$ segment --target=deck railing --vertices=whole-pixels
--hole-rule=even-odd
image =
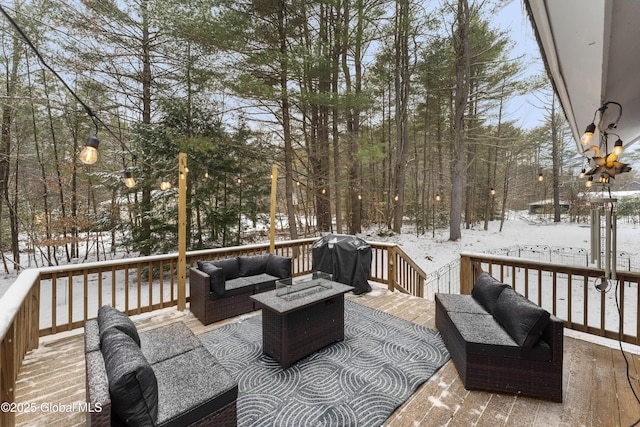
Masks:
[[[19,368],[26,353],[37,347],[39,337],[83,327],[86,320],[96,317],[99,307],[107,303],[131,315],[139,314],[177,305],[177,267],[178,253],[145,257],[25,270],[0,299],[0,402],[14,402],[14,388]],[[386,284],[390,291],[396,290],[422,297],[426,273],[421,269],[395,244],[369,242],[373,255],[370,280]],[[312,245],[318,238],[310,238],[275,243],[275,254],[292,257],[292,272],[295,277],[310,273],[312,269]],[[187,252],[187,266],[195,265],[198,260],[226,258],[241,255],[267,254],[269,250],[269,244],[249,245]],[[15,422],[15,412],[2,410],[0,414],[0,426],[13,426]]]
[[[469,294],[476,277],[484,270],[503,282],[509,284],[519,292],[554,315],[566,321],[567,328],[633,344],[640,345],[640,272],[617,272],[617,279],[603,282],[604,270],[596,268],[556,264],[497,255],[462,253],[460,263],[460,294]]]

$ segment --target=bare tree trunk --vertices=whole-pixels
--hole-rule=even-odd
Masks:
[[[151,87],[152,83],[151,62],[151,50],[149,37],[148,6],[147,0],[143,0],[140,6],[142,17],[142,34],[141,47],[142,71],[141,75],[142,95],[142,123],[146,125],[151,124]],[[141,191],[142,193],[141,208],[141,234],[140,239],[143,243],[140,250],[141,255],[151,255],[151,223],[149,214],[152,210],[151,195],[151,186],[149,180],[144,180]],[[153,172],[143,161],[144,176],[152,176]]]
[[[553,170],[552,177],[553,192],[554,214],[554,222],[559,223],[561,220],[561,216],[559,195],[560,191],[559,186],[560,164],[558,129],[558,123],[555,111],[555,92],[552,99],[551,114],[551,123],[550,121],[551,128],[552,150],[552,166]]]
[[[404,193],[406,165],[409,148],[408,127],[408,105],[410,84],[409,79],[409,4],[407,0],[396,0],[395,45],[395,68],[394,72],[395,94],[396,148],[397,155],[394,170],[394,181],[392,198],[393,202],[393,231],[397,233],[401,232],[404,213],[405,191]]]
[[[362,53],[364,14],[364,6],[362,0],[358,0],[356,6],[357,20],[355,37],[353,41],[355,77],[355,82],[352,82],[350,71],[347,61],[347,52],[351,19],[348,7],[349,2],[345,2],[345,13],[342,31],[342,68],[345,80],[347,99],[353,92],[355,101],[347,109],[347,131],[349,136],[348,159],[349,181],[350,229],[351,234],[361,233],[362,229],[361,194],[360,185],[360,165],[357,156],[359,149],[360,127],[360,116],[361,110],[358,104],[362,91]]]
[[[465,143],[464,121],[469,89],[469,48],[468,44],[469,22],[469,9],[467,0],[458,0],[458,5],[456,19],[456,27],[454,35],[454,46],[456,54],[456,86],[454,112],[454,146],[452,176],[450,229],[449,240],[456,241],[461,238],[462,202],[464,177]]]
[[[53,123],[54,121],[51,109],[51,104],[49,98],[49,93],[46,76],[43,69],[43,78],[45,94],[47,101],[47,111],[51,136],[51,140],[53,149],[57,183],[59,200],[62,219],[60,220],[63,238],[67,237],[66,217],[67,218],[66,206],[63,189],[64,188],[63,183],[60,160],[59,157],[57,139]],[[67,262],[70,262],[71,257],[68,244],[64,244]]]
[[[285,168],[285,193],[290,239],[298,239],[298,234],[295,213],[295,207],[293,203],[293,151],[291,137],[291,131],[289,105],[287,86],[288,80],[288,70],[285,15],[286,17],[286,5],[284,0],[278,0],[278,26],[281,58],[280,71],[280,79],[282,119],[284,146]]]
[[[11,238],[11,250],[13,255],[14,269],[18,270],[20,266],[20,254],[18,242],[17,205],[11,200],[10,191],[10,162],[12,147],[11,127],[15,116],[15,112],[12,99],[15,95],[20,57],[21,48],[18,37],[15,34],[12,38],[12,55],[11,60],[6,62],[5,74],[6,78],[5,83],[5,88],[7,99],[3,104],[2,111],[2,119],[0,141],[0,190],[2,193],[2,198],[8,209]],[[3,251],[2,238],[2,233],[0,230],[0,251]],[[3,219],[2,203],[0,203],[0,221]],[[9,269],[5,261],[5,270]]]
[[[496,172],[497,168],[498,146],[501,142],[502,118],[504,102],[505,83],[503,82],[499,103],[499,110],[496,137],[496,143],[489,146],[489,152],[487,166],[488,193],[485,207],[484,230],[488,230],[488,222],[494,219],[494,206],[495,198],[493,194],[491,194],[491,189],[495,188]]]
[[[49,199],[47,180],[47,176],[45,166],[45,162],[41,153],[38,133],[38,129],[35,111],[35,106],[33,103],[33,99],[31,79],[31,74],[29,65],[29,61],[26,61],[28,83],[31,102],[31,115],[33,130],[33,134],[36,156],[40,169],[40,173],[42,185],[43,211],[44,217],[42,223],[44,224],[45,232],[45,237],[47,242],[46,247],[46,261],[49,266],[53,265],[52,261],[51,246],[50,242],[52,237],[51,228],[51,222],[49,204]]]

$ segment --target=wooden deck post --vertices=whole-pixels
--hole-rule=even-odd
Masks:
[[[270,226],[270,242],[269,253],[275,253],[275,217],[276,213],[277,193],[277,179],[278,169],[277,165],[273,165],[272,168],[271,181],[272,179],[271,187]]]
[[[461,254],[460,263],[460,294],[464,294],[468,295],[472,293],[471,292],[473,281],[473,269],[471,260],[468,256]]]
[[[17,352],[15,336],[15,319],[8,328],[5,335],[0,342],[0,402],[3,406],[0,412],[0,426],[12,427],[15,426],[15,412],[9,407],[5,408],[6,404],[15,402],[15,384],[17,376],[17,364],[16,362]]]
[[[397,258],[396,254],[395,247],[390,247],[387,254],[388,260],[388,290],[394,293],[396,286],[396,258]]]
[[[178,217],[178,262],[177,266],[178,280],[178,296],[177,307],[179,311],[184,311],[186,307],[186,195],[187,165],[187,157],[186,153],[179,153],[179,194]]]

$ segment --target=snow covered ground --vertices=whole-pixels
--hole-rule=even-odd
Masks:
[[[416,263],[428,273],[436,270],[459,257],[460,252],[486,252],[515,245],[545,245],[555,247],[567,247],[588,250],[590,245],[590,229],[588,223],[553,223],[540,216],[527,214],[520,212],[511,212],[508,219],[504,223],[503,230],[499,231],[500,221],[489,222],[489,229],[485,231],[482,224],[475,229],[463,229],[461,240],[454,242],[448,240],[449,230],[437,230],[433,239],[431,229],[423,236],[416,236],[415,229],[409,226],[405,227],[402,234],[379,238],[373,231],[362,235],[367,240],[397,243]],[[640,225],[618,221],[617,244],[618,252],[625,252],[633,256],[640,254]]]
[[[586,223],[550,222],[546,217],[517,212],[512,212],[504,223],[503,230],[499,231],[499,221],[489,223],[489,228],[486,232],[481,225],[476,228],[463,230],[461,239],[455,243],[448,240],[449,234],[448,229],[436,230],[434,238],[430,229],[426,234],[417,236],[413,226],[406,226],[401,234],[386,236],[374,229],[369,230],[360,236],[366,240],[397,243],[427,274],[432,274],[452,262],[458,260],[460,252],[484,252],[513,246],[542,245],[553,247],[568,247],[578,250],[589,250],[590,227]],[[640,225],[618,221],[618,252],[626,252],[630,258],[637,259],[640,252]],[[0,280],[0,295],[12,284],[16,276],[12,274],[5,274]],[[616,310],[612,309],[607,311],[607,329],[617,330]],[[580,307],[574,298],[581,298],[580,292],[573,291],[574,307]],[[613,296],[614,292],[609,292],[608,299],[614,304]],[[47,313],[41,313],[41,320],[46,322]],[[600,294],[590,289],[590,300],[593,292],[597,298]],[[83,300],[82,295],[78,295],[74,302]],[[575,319],[579,319],[580,313],[572,313]],[[635,329],[635,324],[631,324],[629,332]],[[562,318],[566,313],[557,312]],[[597,317],[598,313],[594,311],[592,314]],[[110,300],[108,295],[106,301]]]

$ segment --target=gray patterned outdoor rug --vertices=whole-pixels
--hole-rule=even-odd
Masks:
[[[379,426],[424,382],[449,360],[449,354],[438,332],[373,309],[345,300],[345,341],[332,344],[305,358],[285,370],[272,358],[262,354],[261,315],[249,317],[200,335],[202,343],[239,382],[237,409],[239,426],[317,426],[356,427]]]

